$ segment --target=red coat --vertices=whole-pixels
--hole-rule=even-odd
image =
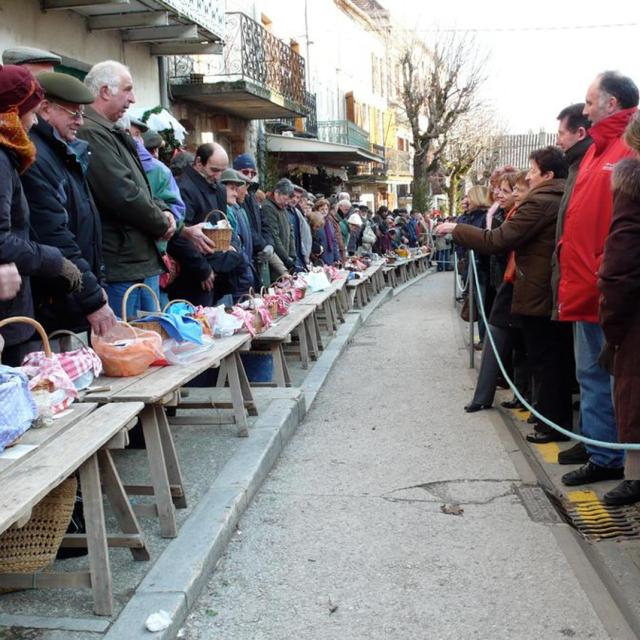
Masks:
[[[563,233],[557,248],[559,256],[560,274],[558,293],[558,312],[560,321],[581,321],[597,323],[599,295],[597,284],[597,277],[611,221],[613,202],[611,182],[614,165],[622,159],[634,155],[621,137],[629,121],[636,111],[635,107],[617,112],[594,125],[589,131],[594,143],[587,151],[580,165],[573,191],[568,204],[565,216]]]

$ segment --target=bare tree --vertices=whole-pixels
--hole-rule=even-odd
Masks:
[[[439,37],[431,48],[416,40],[401,53],[402,97],[405,112],[412,132],[414,152],[413,173],[414,206],[421,210],[427,202],[429,177],[439,170],[453,128],[460,118],[471,111],[478,100],[479,90],[484,80],[483,70],[485,63],[483,56],[478,56],[478,47],[472,38],[453,33]]]
[[[490,152],[497,132],[495,115],[492,111],[482,106],[478,106],[460,117],[449,131],[447,144],[441,155],[441,167],[444,174],[448,179],[447,193],[449,200],[449,215],[456,215],[461,188],[464,182],[480,159],[490,157]]]

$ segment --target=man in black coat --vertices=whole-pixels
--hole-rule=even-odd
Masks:
[[[196,305],[209,306],[233,289],[228,276],[243,264],[242,256],[233,251],[205,254],[198,251],[189,243],[178,237],[169,242],[168,251],[180,264],[180,274],[168,291],[170,297],[184,298]],[[219,177],[229,164],[227,152],[218,143],[204,143],[197,148],[194,163],[186,167],[177,180],[181,195],[186,207],[185,225],[196,225],[204,222],[208,214],[213,212],[208,221],[215,223],[222,217],[217,211],[227,213],[227,199],[226,190]]]
[[[74,263],[82,273],[82,289],[72,294],[55,289],[48,280],[33,279],[34,304],[36,316],[49,331],[63,328],[76,331],[91,329],[100,336],[115,324],[116,318],[108,304],[106,294],[102,286],[104,275],[102,256],[102,236],[99,216],[85,178],[89,159],[88,144],[75,136],[82,122],[84,105],[93,102],[93,95],[80,81],[66,74],[44,72],[38,78],[46,94],[39,111],[39,122],[31,129],[31,137],[37,149],[36,161],[22,177],[23,188],[30,206],[31,237],[39,243],[57,247],[65,257]]]

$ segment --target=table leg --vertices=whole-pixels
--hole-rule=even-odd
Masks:
[[[113,610],[112,587],[111,571],[109,562],[105,522],[102,494],[97,456],[93,455],[79,468],[79,474],[83,499],[83,507],[86,526],[88,555],[94,601],[94,612],[98,615],[111,615]]]
[[[140,415],[145,441],[151,477],[160,525],[161,536],[167,538],[173,538],[177,536],[177,527],[174,506],[170,488],[168,473],[158,419],[158,415],[153,405],[146,405]]]
[[[312,360],[317,360],[319,356],[319,326],[317,326],[317,321],[316,314],[314,313],[304,321],[304,332],[306,336],[306,341],[309,346],[309,355]]]
[[[309,344],[307,339],[306,318],[296,329],[296,333],[298,337],[300,344],[300,357],[303,369],[308,369],[309,365]]]
[[[258,414],[257,406],[253,397],[252,391],[242,361],[238,352],[234,352],[238,373],[240,381],[240,386],[243,398],[244,404],[250,416],[257,416]]]
[[[282,347],[278,342],[277,344],[271,345],[270,349],[272,354],[274,366],[274,380],[277,387],[285,387],[286,385],[285,370],[286,364],[284,360],[284,355]]]
[[[127,496],[114,463],[110,450],[104,449],[98,452],[104,492],[108,499],[118,523],[121,533],[131,534],[139,539],[143,546],[129,548],[135,561],[146,561],[150,559],[150,555],[147,549],[143,534],[130,502]]]
[[[226,357],[228,375],[232,401],[233,411],[238,432],[238,436],[245,437],[249,435],[244,403],[237,363],[235,357],[235,352]]]
[[[316,352],[319,356],[319,351],[324,351],[324,347],[322,339],[322,335],[318,318],[315,312],[312,316],[313,331],[311,336],[315,331],[315,335],[313,344],[316,348]],[[333,330],[333,319],[331,316],[329,328],[329,334],[334,335],[336,330]],[[330,316],[332,313],[328,305],[329,312]]]
[[[225,358],[221,363],[218,370],[218,374],[216,384],[216,388],[221,388],[225,387],[228,375],[227,372],[227,364]]]
[[[164,457],[173,501],[176,508],[186,508],[187,504],[184,489],[184,485],[178,458],[173,438],[165,411],[163,405],[155,405],[155,408]]]

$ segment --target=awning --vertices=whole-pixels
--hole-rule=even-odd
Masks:
[[[341,166],[351,163],[366,163],[373,162],[383,164],[384,159],[359,147],[305,138],[284,136],[273,134],[266,134],[267,144],[267,150],[272,153],[286,154],[286,161],[290,164],[295,161],[304,164],[313,164],[333,166]]]

